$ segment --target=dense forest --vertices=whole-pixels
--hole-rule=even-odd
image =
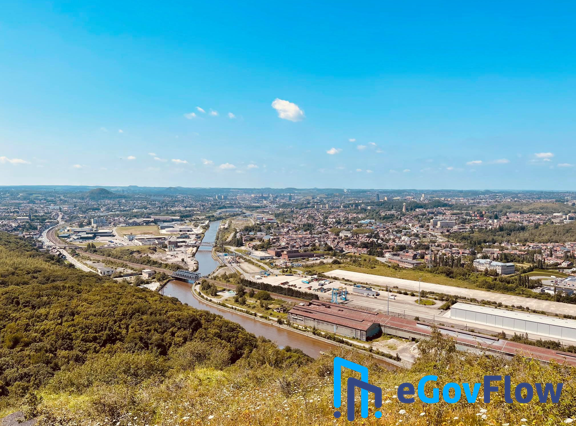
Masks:
[[[483,230],[467,233],[457,233],[451,234],[450,238],[455,241],[468,243],[472,247],[476,247],[488,244],[497,244],[505,242],[516,243],[526,243],[530,242],[541,243],[563,243],[576,241],[576,222],[557,225],[550,224],[530,226],[519,224],[512,224],[504,225],[492,230]]]
[[[176,299],[79,271],[63,264],[59,258],[38,252],[31,244],[2,232],[0,241],[0,411],[18,403],[49,383],[61,390],[84,390],[100,382],[120,384],[125,382],[134,385],[166,373],[173,363],[193,364],[196,358],[224,367],[250,355],[262,342],[236,324],[204,311],[199,311],[182,304]],[[297,352],[279,351],[277,358],[290,362],[306,362],[309,358]],[[88,369],[98,369],[98,374],[92,373],[79,380],[78,375],[87,374]]]

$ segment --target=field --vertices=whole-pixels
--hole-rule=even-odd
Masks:
[[[397,269],[391,267],[384,264],[378,265],[373,268],[369,268],[343,263],[344,264],[334,265],[330,264],[326,265],[321,265],[304,268],[308,271],[312,271],[315,273],[323,273],[332,271],[338,269],[350,271],[403,279],[417,281],[420,279],[424,282],[432,283],[464,288],[475,289],[481,289],[472,283],[461,280],[455,279],[421,270]]]
[[[145,225],[143,226],[117,227],[116,232],[121,236],[130,235],[128,234],[137,235],[161,235],[159,229],[157,225]]]

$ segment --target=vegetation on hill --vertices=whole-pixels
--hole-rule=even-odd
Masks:
[[[98,200],[111,199],[122,198],[122,195],[118,194],[115,193],[109,190],[102,188],[91,189],[87,194],[87,198],[91,199],[92,200]]]
[[[457,233],[451,234],[450,238],[456,241],[466,243],[472,247],[476,247],[488,244],[500,244],[505,242],[516,243],[526,243],[530,242],[541,243],[559,243],[572,242],[576,241],[576,222],[557,225],[550,224],[530,226],[519,224],[510,224],[501,226],[495,229],[487,230],[480,230],[468,233]]]

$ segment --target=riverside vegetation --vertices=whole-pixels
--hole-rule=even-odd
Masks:
[[[321,425],[346,424],[345,418],[334,420],[332,402],[332,356],[337,355],[370,367],[370,382],[384,389],[383,419],[358,420],[365,425],[395,425],[400,421],[412,425],[498,425],[503,424],[558,425],[576,416],[576,381],[573,368],[556,365],[548,366],[518,356],[509,362],[499,358],[457,352],[453,341],[438,334],[419,344],[421,355],[412,369],[389,371],[366,355],[340,348],[315,360],[292,348],[280,349],[273,343],[249,334],[239,326],[218,316],[185,306],[175,299],[73,269],[57,258],[37,251],[29,242],[0,233],[0,417],[16,410],[23,410],[28,417],[37,417],[40,425],[263,425]],[[560,403],[506,404],[500,394],[493,394],[491,404],[484,404],[482,390],[476,403],[401,404],[397,400],[395,387],[404,382],[414,383],[427,374],[439,375],[438,388],[449,382],[481,382],[484,375],[511,375],[513,383],[564,382],[564,389]]]

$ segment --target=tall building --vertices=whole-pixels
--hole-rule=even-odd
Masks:
[[[380,196],[377,192],[376,197],[376,201],[379,202],[380,200]]]
[[[406,213],[406,203],[403,203],[403,205],[402,212],[405,213]]]

